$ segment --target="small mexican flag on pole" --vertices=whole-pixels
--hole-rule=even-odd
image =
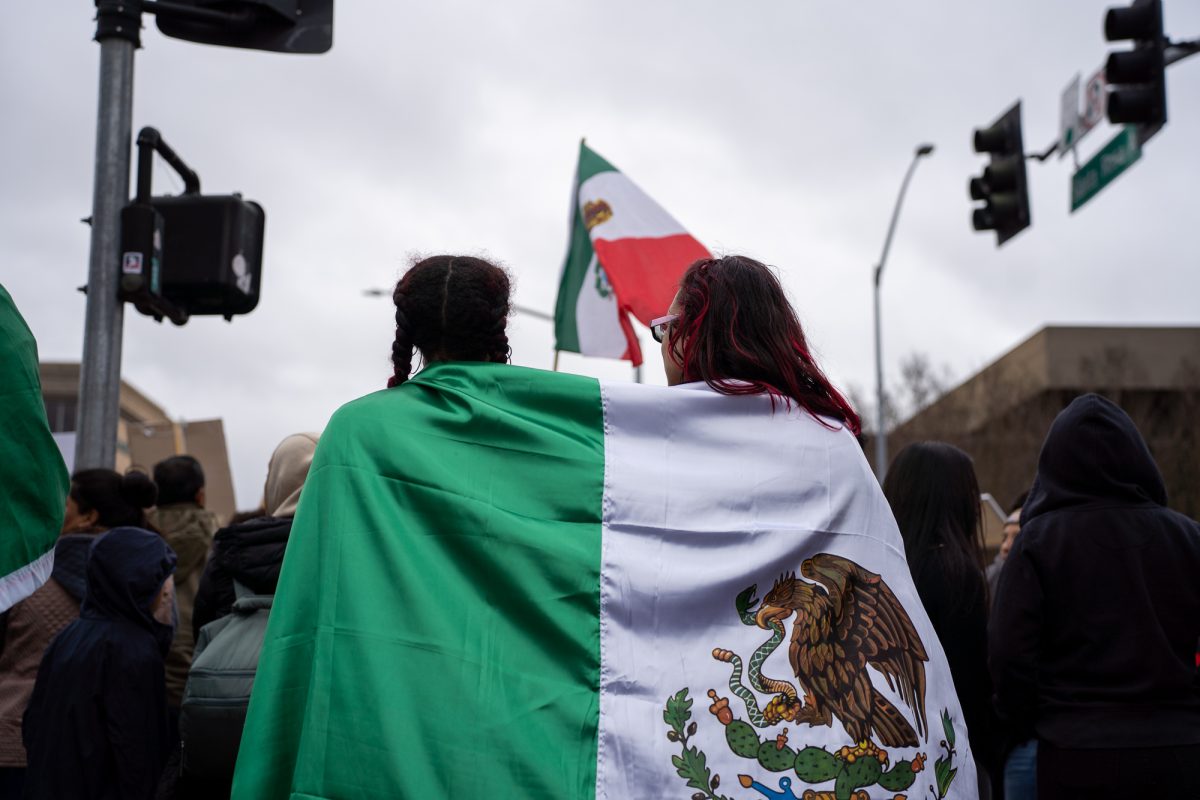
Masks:
[[[644,324],[665,313],[675,293],[681,275],[692,262],[711,255],[681,224],[616,168],[582,142],[574,187],[570,242],[561,277],[555,316],[556,349],[591,356],[628,359],[637,367],[643,359],[629,318],[630,314]]]

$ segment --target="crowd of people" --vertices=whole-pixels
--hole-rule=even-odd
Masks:
[[[948,444],[922,441],[898,452],[881,487],[900,531],[912,580],[944,650],[970,736],[982,798],[1200,797],[1200,680],[1195,659],[1200,637],[1200,525],[1168,508],[1161,475],[1140,433],[1120,407],[1097,395],[1075,399],[1054,422],[1044,443],[1030,490],[1014,500],[996,560],[986,564],[978,483],[970,454]],[[89,469],[73,474],[50,581],[4,614],[0,654],[0,798],[228,797],[256,656],[318,435],[300,434],[285,438],[269,461],[262,507],[221,527],[206,506],[203,469],[190,455],[170,457],[147,473]],[[858,415],[820,370],[774,272],[750,258],[732,256],[695,262],[685,273],[675,300],[654,328],[670,385],[702,381],[723,395],[769,394],[783,405],[795,405],[825,425],[858,430]],[[502,269],[476,257],[436,256],[415,264],[395,287],[396,327],[389,388],[404,392],[415,361],[506,362],[509,279]]]

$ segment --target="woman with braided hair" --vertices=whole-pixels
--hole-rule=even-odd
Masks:
[[[393,301],[396,307],[396,330],[392,350],[394,373],[387,383],[390,388],[407,382],[413,371],[413,352],[418,350],[425,364],[441,361],[467,361],[507,363],[511,352],[506,333],[510,288],[509,277],[503,269],[482,259],[469,256],[437,255],[418,261],[398,282],[393,293]]]

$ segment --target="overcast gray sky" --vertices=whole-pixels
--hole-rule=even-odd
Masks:
[[[1143,324],[1200,323],[1196,185],[1200,175],[1200,56],[1168,70],[1170,121],[1131,170],[1078,213],[1068,214],[1070,161],[1029,163],[1034,225],[999,251],[992,235],[972,232],[966,183],[986,162],[971,151],[971,131],[1023,98],[1027,149],[1041,149],[1057,136],[1060,92],[1075,72],[1087,75],[1104,61],[1103,2],[756,2],[406,3],[338,0],[333,51],[321,56],[290,56],[208,47],[162,37],[149,17],[136,64],[134,129],[153,124],[201,176],[206,193],[242,192],[267,209],[263,297],[256,312],[233,322],[199,317],[181,329],[127,313],[122,375],[181,419],[224,418],[240,507],[258,502],[269,452],[289,432],[320,429],[338,405],[382,386],[388,375],[393,312],[388,300],[363,297],[364,287],[390,286],[415,253],[485,253],[513,271],[518,303],[551,311],[566,240],[570,185],[580,136],[632,178],[716,253],[747,253],[777,266],[833,380],[868,395],[874,386],[870,279],[901,177],[918,142],[938,146],[914,178],[884,279],[885,358],[893,376],[903,355],[919,350],[963,379],[1049,322]],[[90,213],[98,57],[91,3],[25,3],[0,33],[0,154],[0,277],[28,319],[45,360],[78,360],[81,350],[89,237],[79,219]],[[549,324],[518,316],[511,327],[515,363],[549,368],[553,343]],[[1200,38],[1200,3],[1166,0],[1166,31],[1176,39]],[[564,357],[567,370],[621,380],[631,373],[621,363]],[[1086,159],[1115,132],[1105,124],[1081,144]],[[156,169],[156,192],[182,190],[169,169]],[[663,382],[661,365],[652,357],[646,379]]]

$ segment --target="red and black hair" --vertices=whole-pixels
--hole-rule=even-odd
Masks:
[[[511,352],[506,333],[506,324],[510,309],[510,280],[505,270],[478,257],[439,255],[423,259],[406,272],[396,285],[393,295],[396,312],[396,330],[392,350],[394,373],[387,383],[390,388],[408,381],[411,374],[414,349],[419,350],[424,361],[459,361],[508,362]]]
[[[683,382],[702,380],[719,393],[734,395],[766,393],[787,403],[794,401],[812,416],[837,419],[856,435],[860,432],[860,418],[839,391],[830,383],[813,358],[800,323],[775,273],[762,263],[741,255],[697,260],[683,275],[677,299],[679,318],[670,328],[667,352],[682,370]]]

